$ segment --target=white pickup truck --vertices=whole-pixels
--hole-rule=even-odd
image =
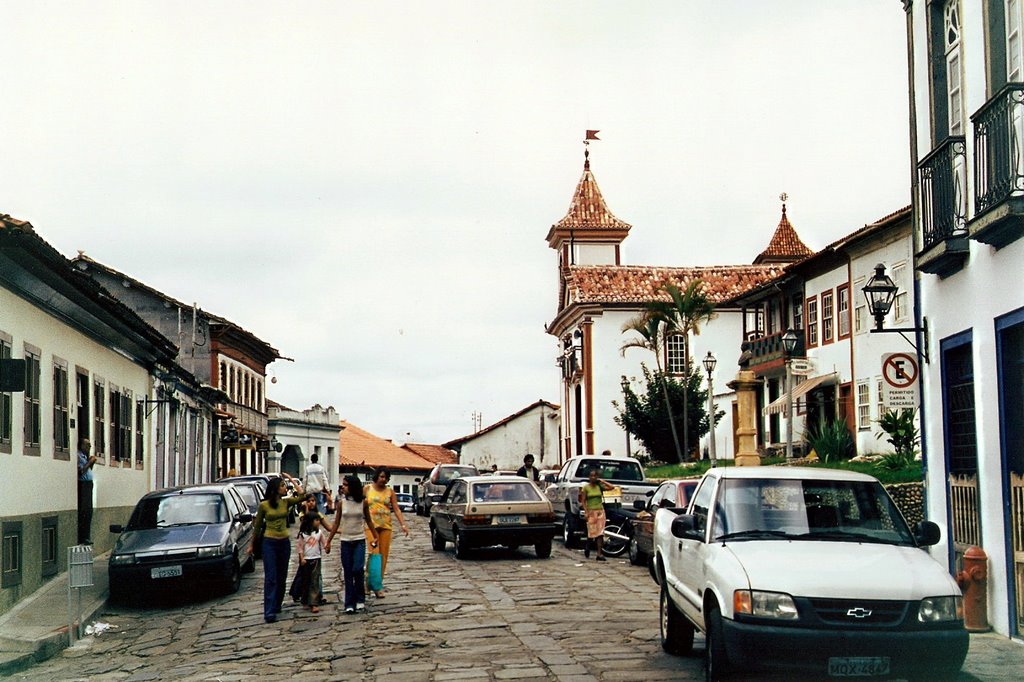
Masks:
[[[668,653],[683,654],[691,651],[695,628],[706,633],[706,678],[721,679],[731,670],[780,669],[805,676],[894,676],[916,679],[942,679],[956,675],[969,649],[961,593],[948,571],[920,548],[939,542],[940,528],[925,520],[911,530],[883,487],[871,476],[835,470],[791,467],[734,467],[710,470],[700,482],[687,510],[658,509],[655,520],[655,575],[661,587],[660,603],[661,645]]]
[[[617,510],[625,509],[625,515],[633,515],[633,501],[646,500],[651,492],[657,487],[657,483],[647,481],[643,469],[638,460],[627,457],[601,456],[577,456],[566,461],[560,469],[554,482],[546,487],[545,494],[551,502],[557,518],[563,530],[563,539],[567,547],[574,546],[577,538],[586,530],[585,517],[578,501],[579,490],[587,481],[591,470],[596,468],[599,478],[619,489],[619,493],[605,493],[605,506],[610,518]]]

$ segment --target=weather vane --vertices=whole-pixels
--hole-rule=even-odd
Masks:
[[[585,146],[585,170],[589,170],[589,145],[590,141],[601,141],[596,135],[601,131],[597,130],[588,130],[585,131],[585,138],[583,142]]]
[[[784,203],[788,200],[788,194],[784,192],[779,195],[779,199]]]

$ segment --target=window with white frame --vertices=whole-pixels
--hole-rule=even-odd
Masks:
[[[947,101],[949,116],[949,135],[963,135],[963,105],[961,48],[960,0],[947,0],[943,10],[947,93]]]
[[[1019,82],[1024,76],[1022,65],[1024,65],[1024,46],[1022,42],[1021,29],[1022,23],[1021,0],[1005,0],[1006,47],[1007,61],[1007,81],[1012,82]]]
[[[843,285],[837,289],[838,307],[837,316],[838,314],[838,334],[839,338],[847,338],[850,334],[850,289],[848,285]]]
[[[876,377],[875,381],[876,383],[876,419],[881,419],[885,410],[885,390],[883,381],[881,377]]]
[[[818,335],[817,298],[808,298],[806,302],[806,332],[807,336],[806,340],[807,346],[816,346],[818,343]]]
[[[793,295],[792,300],[791,318],[792,324],[792,329],[799,330],[803,328],[803,295],[799,293]]]
[[[870,403],[871,389],[871,385],[869,380],[858,382],[857,387],[858,428],[862,431],[870,429],[871,415],[871,407]]]
[[[834,335],[834,319],[833,321],[834,306],[833,291],[830,290],[822,293],[821,298],[822,343],[829,343],[833,341]]]
[[[863,333],[867,328],[867,308],[866,301],[863,297],[859,297],[854,305],[853,318],[853,329],[855,334]],[[854,281],[853,286],[854,292],[861,292],[865,282],[864,278],[860,278]]]
[[[667,337],[666,342],[666,372],[669,374],[685,374],[685,355],[686,337],[681,334],[672,334]]]
[[[894,284],[898,287],[893,306],[894,322],[903,322],[910,316],[909,303],[909,289],[907,279],[907,267],[906,263],[893,265],[892,276]]]

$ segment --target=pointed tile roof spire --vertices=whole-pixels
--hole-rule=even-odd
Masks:
[[[787,195],[784,193],[779,196],[782,202],[782,213],[780,221],[770,242],[766,249],[759,254],[754,260],[754,264],[771,263],[782,263],[795,262],[813,254],[812,250],[803,243],[787,217],[786,205]]]
[[[617,218],[608,208],[590,168],[589,153],[585,154],[584,170],[575,191],[567,214],[559,221],[553,225],[553,229],[601,229],[628,230],[631,225]]]

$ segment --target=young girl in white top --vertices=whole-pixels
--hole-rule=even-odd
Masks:
[[[318,514],[307,514],[303,516],[297,543],[297,550],[299,562],[301,601],[305,607],[315,613],[319,612],[318,606],[322,598],[319,588],[321,568],[322,548],[326,546],[327,541],[320,529],[320,519]]]
[[[365,594],[364,571],[366,552],[366,536],[363,528],[370,528],[376,545],[377,535],[370,518],[368,507],[363,494],[363,486],[357,476],[349,475],[343,479],[336,503],[335,521],[326,545],[329,554],[331,541],[337,533],[341,536],[341,559],[345,589],[344,594],[345,612],[350,614],[365,609]]]

